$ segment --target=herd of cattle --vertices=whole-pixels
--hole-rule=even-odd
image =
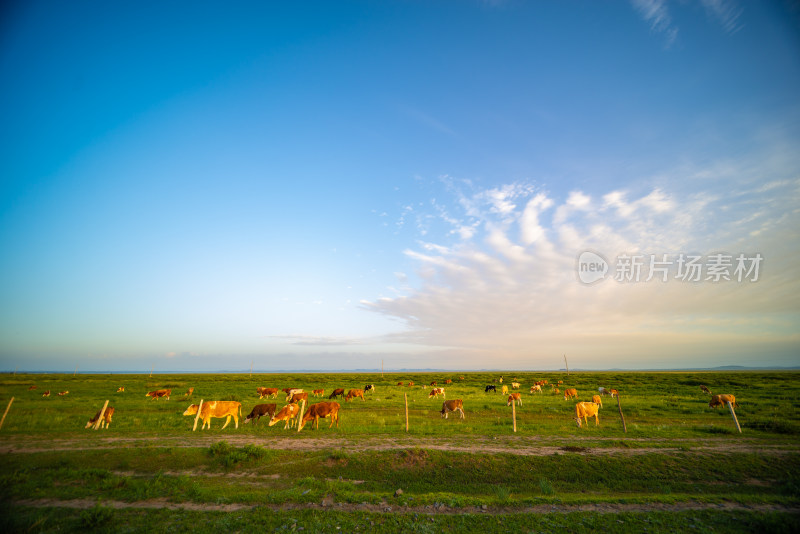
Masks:
[[[301,408],[309,399],[309,394],[300,388],[286,388],[282,389],[258,387],[256,392],[260,399],[267,398],[277,399],[278,393],[283,391],[286,404],[279,411],[275,403],[255,405],[243,422],[257,424],[261,417],[269,417],[269,427],[284,421],[284,429],[296,427],[300,430],[309,422],[313,421],[312,428],[319,428],[319,419],[330,418],[330,429],[335,423],[338,429],[340,404],[332,399],[342,398],[347,402],[359,398],[365,402],[365,392],[375,392],[375,385],[369,384],[362,389],[349,389],[346,393],[344,388],[333,389],[327,400],[312,404],[301,414]],[[210,401],[190,405],[182,415],[195,416],[203,422],[201,429],[210,428],[211,418],[227,418],[221,429],[227,428],[232,417],[237,429],[241,413],[241,403],[237,401]],[[598,413],[603,404],[602,395],[618,397],[618,390],[599,387],[598,394],[592,395],[591,401],[578,402],[575,406],[574,419],[579,429],[591,417],[595,417],[595,424],[599,425]],[[715,395],[704,385],[700,385],[701,390],[711,396],[709,407],[714,408],[727,405],[738,407],[735,396],[728,394]],[[109,428],[115,409],[109,405],[105,410],[100,411],[85,424],[87,429],[98,424],[102,428]],[[447,418],[449,413],[458,412],[461,419],[465,419],[462,399],[444,400],[440,413],[442,418]],[[507,397],[507,406],[515,405],[522,406],[522,393],[509,390],[507,385],[500,385],[500,392]],[[560,394],[559,387],[564,383],[548,384],[547,380],[534,381],[529,394],[543,393],[542,386],[549,386],[552,394]],[[445,390],[434,381],[424,388],[431,387],[428,398],[446,397]],[[159,389],[145,394],[153,400],[163,398],[170,400],[172,389]],[[579,394],[575,388],[563,388],[564,400],[577,399]],[[325,396],[325,389],[313,389],[311,395],[317,399]],[[496,383],[484,386],[484,393],[498,392]],[[516,379],[511,382],[511,390],[522,388]],[[398,386],[414,387],[414,382],[398,382]],[[188,398],[194,393],[193,387],[181,396]],[[125,387],[119,387],[117,393],[125,392]],[[50,390],[44,392],[43,396],[50,396]],[[444,384],[451,384],[453,380],[447,379]],[[62,396],[70,392],[65,391],[58,394]],[[28,389],[37,389],[35,384]],[[498,382],[504,382],[501,376]]]

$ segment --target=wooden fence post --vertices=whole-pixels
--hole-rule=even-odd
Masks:
[[[513,432],[515,432],[517,431],[516,424],[515,405],[516,405],[514,401],[512,399],[512,412],[513,428]]]
[[[742,433],[742,431],[736,415],[733,407],[732,403],[728,402],[726,404],[728,405],[729,409],[734,420],[739,433]]]
[[[10,409],[11,404],[13,403],[14,398],[13,396],[10,400],[8,405],[2,417],[2,419],[0,419],[0,429],[1,429],[5,419]]]
[[[407,395],[408,394],[404,393],[405,405],[405,412],[406,432],[410,431],[409,430],[409,425],[408,410]]]
[[[194,421],[193,431],[196,431],[196,427],[201,414],[202,407],[203,403],[203,399],[201,399],[196,417]]]
[[[620,400],[620,396],[618,392],[616,396],[617,400],[619,413],[623,426],[624,433],[627,433],[627,429],[626,424],[621,408]]]
[[[103,417],[108,405],[109,401],[110,400],[106,400],[101,410],[98,418],[93,427],[94,430],[97,430],[100,426],[101,422],[103,421]]]
[[[305,406],[305,400],[302,400],[300,409],[299,413],[297,417],[297,423],[298,433],[301,429],[301,426],[303,414]]]

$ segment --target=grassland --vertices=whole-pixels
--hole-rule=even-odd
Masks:
[[[484,393],[484,385],[495,383],[501,373],[340,374],[124,375],[6,375],[0,378],[0,410],[15,398],[0,434],[0,529],[6,532],[122,531],[228,531],[303,530],[307,532],[461,532],[554,531],[675,532],[698,527],[725,532],[795,532],[800,524],[800,408],[794,401],[800,393],[800,372],[663,373],[533,373],[503,372],[506,385],[516,378],[523,386],[523,406],[516,409],[517,433],[512,430],[511,411],[501,393]],[[213,419],[211,430],[192,432],[193,418],[181,416],[188,404],[202,400],[241,400],[245,415],[255,404],[282,400],[257,400],[256,387],[301,387],[305,389],[361,388],[370,382],[377,388],[363,401],[342,402],[340,428],[284,430],[282,425],[231,425],[221,431],[223,420]],[[579,390],[579,400],[589,400],[599,386],[618,389],[628,431],[624,433],[615,400],[605,397],[599,424],[578,429],[573,421],[574,402],[552,393],[528,394],[532,381],[543,379]],[[440,418],[441,400],[429,399],[425,384],[450,378],[446,398],[463,398],[467,419]],[[711,410],[699,384],[708,385],[714,393],[734,393],[740,405],[736,412],[744,432],[739,434],[727,409]],[[116,410],[110,430],[84,430],[84,425],[107,399]],[[146,391],[171,387],[171,400],[149,400]],[[409,408],[409,431],[405,432],[405,398]],[[190,400],[181,395],[190,387],[196,388]]]

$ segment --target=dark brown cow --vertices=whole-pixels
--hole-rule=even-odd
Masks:
[[[306,392],[300,392],[302,393],[297,393],[293,394],[290,400],[290,404],[295,404],[301,402],[299,401],[304,401],[308,402],[308,393]]]
[[[271,418],[275,413],[276,408],[276,404],[272,403],[273,404],[260,404],[256,405],[246,417],[243,424],[248,424],[252,420],[254,420],[254,425],[257,424],[261,417],[267,415]]]
[[[711,391],[710,390],[707,386],[703,385],[701,385],[699,386],[702,391],[707,394],[712,395]]]
[[[33,390],[37,389],[37,386],[36,385],[32,385],[27,389],[29,390]]]
[[[338,396],[344,397],[345,393],[344,389],[342,388],[336,388],[329,397],[329,399],[333,399],[337,397]]]
[[[108,406],[103,414],[103,418],[100,422],[100,428],[105,428],[107,429],[111,422],[115,410],[112,406]],[[101,410],[91,419],[87,423],[85,427],[88,429],[96,424],[100,415]]]
[[[457,411],[460,412],[460,417],[465,420],[465,415],[463,409],[463,403],[462,399],[453,399],[444,402],[440,413],[442,417],[447,419],[449,412],[453,412]]]
[[[328,428],[331,428],[335,422],[338,429],[340,403],[335,402],[321,402],[311,405],[299,424],[299,429],[301,430],[307,422],[313,420],[312,428],[319,428],[319,419],[322,418],[331,417],[331,422]]]

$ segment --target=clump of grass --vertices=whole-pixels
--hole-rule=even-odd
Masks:
[[[210,447],[208,451],[209,455],[219,462],[224,468],[230,468],[241,462],[254,459],[260,459],[267,455],[267,450],[262,447],[250,444],[238,449],[224,441],[220,441]]]
[[[555,491],[550,482],[547,478],[539,478],[539,485],[541,492],[545,495],[554,495]]]
[[[504,486],[496,486],[494,490],[497,499],[499,503],[504,504],[509,503],[511,493],[510,493],[509,489]]]
[[[91,509],[82,511],[80,514],[80,522],[81,526],[93,530],[103,526],[111,520],[114,515],[114,510],[108,507],[102,506],[98,503]]]

